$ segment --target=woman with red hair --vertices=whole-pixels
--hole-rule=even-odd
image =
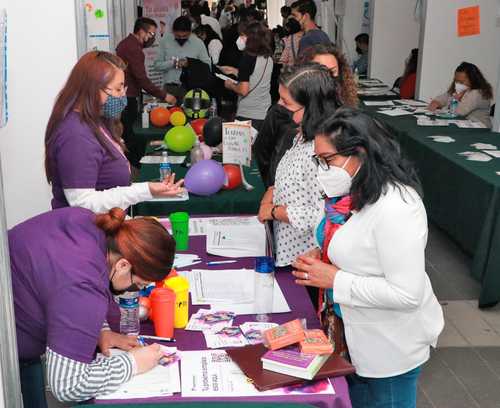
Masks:
[[[56,99],[45,133],[45,168],[47,179],[52,185],[52,208],[75,206],[86,208],[98,213],[107,211],[115,206],[125,209],[131,205],[156,197],[167,196],[174,196],[182,192],[182,180],[174,184],[175,175],[159,182],[135,183],[131,185],[130,166],[124,154],[120,116],[127,103],[124,75],[125,63],[117,56],[107,52],[93,51],[82,56],[73,69],[66,83]]]
[[[172,266],[175,252],[175,242],[162,225],[152,218],[125,220],[125,211],[115,207],[107,213],[98,215],[81,208],[63,208],[39,215],[16,226],[8,232],[17,338],[24,408],[46,407],[42,367],[39,357],[45,353],[47,364],[47,381],[54,396],[60,401],[83,401],[115,390],[134,375],[145,372],[156,366],[162,356],[158,344],[140,348],[135,336],[121,335],[110,330],[106,318],[112,295],[131,290],[165,278]],[[111,347],[117,347],[129,352],[103,359],[94,359],[96,346],[107,356]]]

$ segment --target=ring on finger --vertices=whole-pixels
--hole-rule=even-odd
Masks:
[[[309,276],[308,273],[305,273],[304,276],[304,280],[309,280]]]

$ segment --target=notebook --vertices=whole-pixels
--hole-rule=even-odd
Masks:
[[[238,348],[225,350],[227,353],[243,372],[248,377],[252,380],[256,388],[260,391],[264,391],[276,388],[302,383],[307,380],[265,370],[262,367],[261,357],[269,350],[262,344],[257,344]],[[354,367],[343,358],[332,354],[319,371],[314,378],[314,380],[348,375],[355,372]]]

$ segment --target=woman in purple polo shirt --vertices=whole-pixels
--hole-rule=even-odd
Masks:
[[[115,207],[108,213],[97,215],[84,208],[63,208],[39,215],[16,226],[8,232],[17,337],[24,407],[46,407],[40,356],[45,353],[47,361],[47,381],[55,397],[62,401],[80,401],[92,398],[99,394],[112,392],[134,375],[142,373],[156,366],[162,355],[158,345],[138,347],[137,338],[112,332],[106,322],[106,317],[113,294],[164,279],[172,267],[175,251],[175,242],[160,223],[150,217],[124,221],[125,211]],[[112,346],[129,352],[105,359],[94,359],[97,345],[105,355]]]
[[[45,136],[45,167],[47,179],[52,185],[52,209],[70,206],[77,206],[89,209],[97,213],[104,212],[114,207],[125,209],[131,205],[156,197],[171,197],[181,193],[183,180],[174,183],[175,175],[161,182],[139,183],[131,184],[130,165],[124,154],[120,116],[127,103],[124,75],[125,63],[118,57],[108,52],[94,51],[83,55],[73,69],[65,85],[58,96],[48,123]]]

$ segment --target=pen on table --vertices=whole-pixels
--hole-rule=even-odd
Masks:
[[[149,335],[142,335],[138,337],[138,341],[141,342],[141,340],[144,344],[144,339],[154,340],[164,342],[173,342],[177,341],[173,338],[165,337],[161,337]]]
[[[228,264],[237,262],[237,260],[228,260],[224,261],[213,261],[207,262],[207,265],[210,266],[220,265],[224,264]]]

